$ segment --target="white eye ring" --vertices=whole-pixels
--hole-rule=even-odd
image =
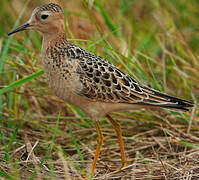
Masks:
[[[46,11],[47,12],[42,12],[40,16],[41,21],[45,21],[51,14],[50,12]]]

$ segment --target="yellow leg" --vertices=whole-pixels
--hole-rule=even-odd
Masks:
[[[124,147],[124,145],[122,137],[122,131],[119,123],[110,116],[108,115],[105,116],[110,120],[110,121],[113,125],[117,134],[119,144],[120,148],[121,159],[122,163],[122,167],[128,166],[127,165],[127,161],[125,152]]]
[[[97,161],[101,151],[102,146],[104,141],[104,137],[99,126],[99,124],[96,120],[95,122],[95,126],[97,131],[98,137],[98,142],[96,150],[92,164],[91,169],[91,176],[95,175],[94,174],[94,173],[96,166]]]

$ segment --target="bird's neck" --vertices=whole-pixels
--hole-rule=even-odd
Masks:
[[[63,45],[63,47],[66,43],[67,42],[66,35],[65,31],[62,32],[61,32],[54,34],[44,34],[43,37],[42,48],[42,52],[44,52],[48,49],[47,48],[51,46],[52,47],[57,46],[55,45],[60,45],[58,46]]]

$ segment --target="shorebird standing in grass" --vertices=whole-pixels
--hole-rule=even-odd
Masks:
[[[93,162],[91,168],[91,175],[94,175],[96,165],[103,143],[104,138],[99,126],[98,121],[100,117],[106,116],[114,126],[117,134],[120,148],[122,167],[126,166],[127,161],[124,149],[124,144],[122,138],[122,132],[119,123],[110,117],[109,113],[116,111],[123,111],[154,107],[167,108],[173,110],[180,110],[185,111],[194,106],[192,102],[184,100],[164,94],[139,83],[130,76],[121,71],[115,66],[103,58],[91,53],[80,47],[67,41],[65,30],[64,15],[62,8],[58,5],[53,3],[45,4],[35,8],[29,20],[23,25],[9,33],[10,35],[23,30],[29,30],[31,29],[40,31],[43,35],[42,52],[42,58],[44,70],[50,86],[56,95],[65,101],[81,109],[87,114],[94,123],[98,134],[98,142]]]

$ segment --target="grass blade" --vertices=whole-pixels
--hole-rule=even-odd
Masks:
[[[0,72],[4,71],[3,70],[4,62],[7,55],[8,51],[12,38],[12,36],[10,36],[6,42],[3,50],[2,55],[0,59]],[[29,1],[25,1],[27,2],[25,3],[23,8],[16,21],[14,25],[13,29],[20,24],[19,23],[19,22],[23,15],[30,0],[27,0]]]
[[[46,159],[48,158],[49,154],[52,150],[54,144],[53,144],[56,134],[60,120],[60,117],[61,113],[59,112],[57,120],[55,129],[54,130],[53,136],[50,144],[45,155],[41,161],[39,165],[39,169],[42,167]],[[33,180],[37,173],[37,170],[35,170],[33,174],[33,175],[28,179]]]
[[[6,42],[2,52],[2,56],[0,58],[0,73],[4,72],[3,71],[5,59],[7,55],[9,47],[10,47],[10,42],[11,44],[12,37],[8,37],[7,41]],[[14,29],[17,25],[18,27],[19,22],[23,15],[30,0],[28,0],[24,5],[24,6],[16,21],[14,25]],[[3,110],[2,106],[3,104],[3,98],[0,93],[0,123],[1,123],[3,116],[2,114]]]
[[[43,70],[39,70],[39,71],[30,75],[26,77],[21,79],[21,80],[16,81],[13,83],[12,83],[7,87],[1,89],[0,91],[0,95],[1,95],[9,91],[14,89],[19,86],[25,83],[30,81],[31,80],[36,78],[37,77],[41,76],[44,72]]]
[[[114,32],[114,35],[117,35],[117,29],[118,29],[116,25],[114,24],[109,15],[103,6],[101,2],[102,1],[96,1],[96,4],[101,14],[104,19],[104,20],[109,28],[110,30]]]
[[[0,176],[5,178],[8,179],[12,179],[12,177],[8,175],[5,171],[0,170]]]
[[[23,116],[15,130],[12,136],[13,137],[11,137],[6,149],[5,150],[5,157],[6,161],[9,161],[10,157],[9,159],[9,152],[13,143],[16,138],[16,136],[21,125],[26,114],[26,111]]]
[[[75,146],[77,152],[81,161],[84,162],[84,159],[79,147],[75,137],[73,133],[72,134],[72,130],[70,125],[68,122],[68,129],[70,134],[72,138],[72,140]]]

